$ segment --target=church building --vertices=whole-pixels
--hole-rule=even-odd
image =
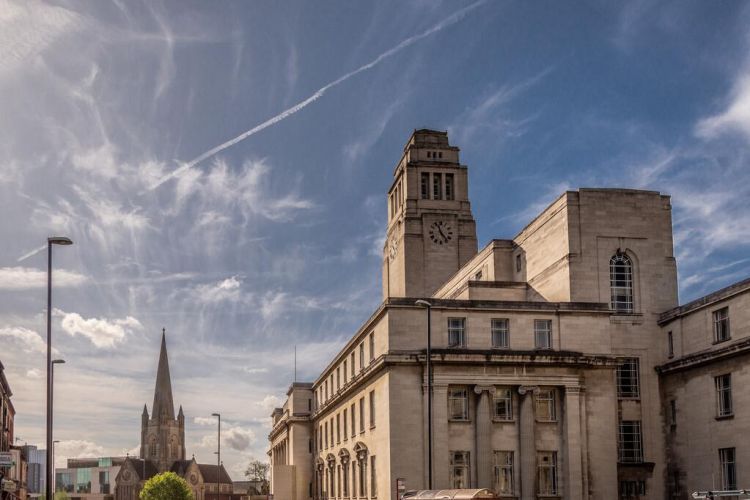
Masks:
[[[193,492],[195,500],[239,500],[242,496],[233,494],[233,484],[223,465],[198,464],[194,457],[186,461],[185,434],[185,417],[181,405],[175,418],[165,332],[163,329],[157,372],[153,403],[150,417],[145,404],[141,418],[140,457],[136,458],[126,457],[115,480],[115,500],[137,500],[140,492],[147,480],[157,474],[168,471],[174,472],[186,480]]]
[[[278,499],[397,499],[399,490],[487,488],[503,499],[689,499],[693,490],[750,488],[750,445],[738,437],[750,433],[750,279],[684,305],[679,304],[670,197],[659,192],[627,189],[581,189],[564,192],[511,239],[493,239],[479,249],[469,196],[468,171],[444,131],[415,130],[396,165],[387,197],[387,223],[382,261],[383,300],[313,382],[291,384],[284,405],[273,411],[269,450],[272,492]]]

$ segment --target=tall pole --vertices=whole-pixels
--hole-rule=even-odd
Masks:
[[[48,269],[47,292],[47,362],[46,366],[47,374],[47,389],[46,442],[46,461],[45,494],[47,500],[52,500],[52,443],[53,439],[52,432],[53,421],[52,398],[52,362],[51,355],[52,349],[51,326],[51,316],[52,306],[51,302],[52,292],[52,245],[71,245],[72,241],[65,237],[50,237],[48,240]]]
[[[431,354],[431,310],[432,304],[425,300],[416,300],[416,305],[426,308],[427,314],[427,345],[426,354],[427,376],[428,408],[428,489],[432,490],[433,486],[433,421],[432,414],[433,406],[432,402],[433,396],[433,380]]]
[[[53,440],[52,447],[53,452],[52,455],[53,464],[53,468],[54,470],[55,444],[56,444],[60,442],[59,440]],[[52,487],[53,492],[56,492],[56,475],[53,475],[53,489]]]
[[[52,389],[51,336],[51,304],[52,282],[52,242],[48,238],[48,269],[47,292],[47,356],[46,360],[47,376],[47,395],[46,434],[46,459],[45,496],[46,500],[52,500],[52,443],[53,439],[52,432],[52,410],[51,393]]]
[[[221,415],[218,413],[213,413],[212,416],[216,416],[218,419],[218,424],[217,447],[217,479],[216,477],[217,483],[217,499],[220,499],[220,466],[221,462],[220,457],[220,448],[221,426]]]
[[[54,406],[54,369],[56,364],[62,364],[66,362],[61,359],[56,359],[51,361],[50,366],[50,405],[52,409]],[[51,455],[52,463],[47,465],[46,469],[51,469],[50,477],[52,494],[54,495],[55,491],[55,478],[54,455],[54,445],[60,441],[58,440],[52,440],[52,453]]]

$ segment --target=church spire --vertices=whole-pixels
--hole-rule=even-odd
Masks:
[[[174,407],[172,393],[165,334],[165,329],[163,328],[160,354],[159,359],[152,412],[152,418],[160,420],[165,419],[174,420]]]

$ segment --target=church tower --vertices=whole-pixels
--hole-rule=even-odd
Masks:
[[[157,373],[152,411],[150,418],[145,404],[142,416],[142,423],[140,457],[151,461],[160,472],[168,470],[176,460],[185,460],[184,431],[184,417],[181,406],[179,416],[175,418],[165,334],[163,330]]]
[[[423,129],[415,130],[404,148],[404,152],[394,171],[394,180],[388,193],[388,223],[383,258],[383,297],[428,297],[477,252],[476,228],[469,204],[467,167],[459,163],[459,148],[449,145],[447,132]]]

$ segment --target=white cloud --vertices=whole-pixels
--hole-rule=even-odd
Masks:
[[[237,301],[242,298],[241,289],[242,284],[238,276],[232,276],[221,281],[209,284],[198,285],[193,290],[194,297],[199,301],[205,303],[216,303],[224,301]]]
[[[244,366],[243,371],[249,374],[254,374],[267,373],[268,369],[267,368],[259,367],[245,367]]]
[[[266,395],[262,400],[256,403],[257,404],[266,410],[270,413],[274,408],[281,407],[285,401],[283,399],[277,396],[273,395]]]
[[[24,351],[31,353],[46,353],[47,347],[46,343],[40,335],[35,331],[21,327],[4,327],[0,329],[0,338],[4,338],[9,341],[17,343]]]
[[[746,69],[743,73],[738,76],[733,86],[728,104],[723,111],[715,115],[699,121],[696,127],[696,132],[699,136],[707,138],[713,138],[725,132],[739,132],[745,135],[745,137],[750,141],[750,70]]]
[[[94,346],[98,348],[111,348],[125,339],[126,335],[137,329],[141,329],[142,325],[137,319],[131,316],[121,319],[116,319],[112,320],[93,318],[85,319],[77,313],[66,313],[60,310],[56,309],[53,311],[55,315],[62,316],[61,325],[64,331],[72,336],[79,334],[89,339]]]
[[[102,457],[107,455],[105,448],[93,442],[86,440],[62,440],[55,445],[55,467],[65,467],[68,458],[83,458]]]
[[[217,418],[215,417],[194,417],[193,422],[194,423],[198,425],[205,426],[216,426],[217,424]]]
[[[47,271],[32,268],[20,267],[4,267],[0,269],[0,290],[23,290],[46,287],[47,285]],[[63,269],[53,269],[53,273],[52,278],[54,287],[68,287],[79,286],[87,281],[87,277],[76,272]]]
[[[234,450],[241,451],[247,450],[255,440],[255,434],[251,429],[235,426],[222,431],[222,441],[224,445]]]
[[[42,374],[40,370],[35,368],[34,368],[27,370],[26,375],[27,378],[34,379],[40,379],[42,378]]]

